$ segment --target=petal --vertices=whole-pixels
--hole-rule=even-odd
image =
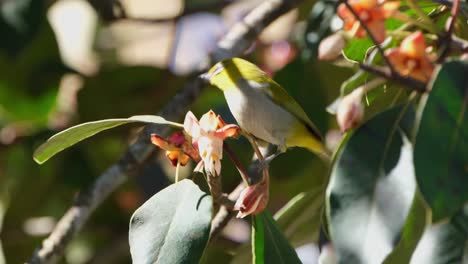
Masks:
[[[165,139],[158,135],[153,133],[150,137],[151,137],[151,142],[155,145],[164,150],[172,151],[180,149],[174,145],[169,142]]]
[[[421,31],[418,31],[413,33],[407,37],[401,42],[400,46],[402,53],[411,58],[420,58],[425,57],[426,53],[425,50],[426,48],[426,44],[424,40],[424,37]]]
[[[184,129],[193,139],[197,139],[200,135],[200,128],[199,123],[197,119],[194,114],[191,111],[187,112],[187,113],[185,117],[184,124]]]
[[[355,8],[354,6],[363,8],[364,9],[370,9],[376,7],[378,4],[378,0],[359,0],[357,1],[351,1],[353,8]]]
[[[178,131],[174,133],[169,137],[169,142],[177,146],[179,146],[183,145],[186,141],[186,139],[184,133],[182,131]]]
[[[214,111],[210,110],[210,111],[204,114],[201,118],[199,123],[201,128],[202,129],[207,132],[214,131],[218,128],[218,119]]]
[[[179,152],[180,151],[166,151],[166,157],[170,160],[173,167],[176,167],[178,162]]]
[[[380,43],[384,41],[385,40],[386,32],[384,20],[373,20],[373,21],[367,24],[369,30],[372,34],[377,42]]]
[[[231,137],[238,138],[238,136],[240,129],[237,125],[231,124],[229,125],[227,125],[217,130],[214,135],[219,138],[224,139],[228,137]]]
[[[385,1],[381,6],[382,14],[384,18],[389,18],[393,16],[398,9],[400,5],[400,2],[398,1]]]

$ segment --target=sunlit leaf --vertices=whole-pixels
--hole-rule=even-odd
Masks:
[[[253,263],[257,264],[266,263],[281,263],[288,264],[301,263],[293,247],[289,243],[280,230],[272,216],[268,212],[264,212],[255,216],[254,217],[254,222],[252,226]]]
[[[34,160],[40,165],[59,152],[75,144],[100,132],[109,129],[125,124],[138,122],[180,126],[178,124],[168,121],[161,117],[149,115],[144,115],[140,116],[135,116],[127,118],[108,119],[85,123],[69,128],[51,137],[34,152]]]
[[[416,192],[413,201],[411,208],[403,228],[402,232],[401,237],[391,254],[388,255],[383,263],[386,264],[392,264],[409,263],[413,254],[413,253],[425,230],[426,225],[428,217],[428,211],[422,198],[419,192]]]
[[[133,263],[198,263],[202,255],[208,241],[211,223],[212,207],[212,201],[211,196],[201,191],[199,187],[190,180],[183,180],[170,186],[156,194],[135,211],[130,221],[129,240],[130,247]]]
[[[400,106],[378,115],[356,130],[340,150],[332,169],[330,182],[328,187],[329,211],[329,229],[333,243],[343,263],[380,263],[392,249],[393,243],[398,237],[409,211],[415,188],[415,183],[412,162],[412,148],[408,141],[401,132],[402,119],[407,118]]]
[[[275,214],[274,217],[279,227],[283,232],[285,236],[292,245],[297,246],[301,245],[312,240],[318,241],[322,217],[322,211],[324,199],[324,192],[323,188],[318,188],[311,191],[298,194],[292,199]]]
[[[416,137],[416,142],[414,150],[414,160],[417,179],[422,193],[428,203],[432,209],[434,222],[451,215],[461,208],[468,200],[468,173],[467,169],[468,159],[468,116],[467,112],[468,98],[468,62],[452,61],[443,65],[440,69],[432,83],[432,89],[423,110],[419,128]]]
[[[447,221],[441,222],[433,225],[426,230],[413,255],[410,263],[414,264],[424,263],[433,264],[468,263],[468,253],[467,249],[468,241],[468,206],[466,205]]]

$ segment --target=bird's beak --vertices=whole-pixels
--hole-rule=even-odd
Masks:
[[[207,73],[204,73],[198,76],[198,78],[199,78],[204,81],[204,82],[209,83],[212,76],[211,75],[209,72],[205,72]]]

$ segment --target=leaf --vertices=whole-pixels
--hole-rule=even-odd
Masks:
[[[108,119],[85,123],[69,128],[51,137],[36,150],[33,156],[35,161],[40,164],[44,163],[46,161],[59,152],[75,144],[100,132],[106,130],[125,124],[137,122],[152,123],[158,124],[180,126],[179,124],[168,121],[161,117],[150,115],[142,115],[138,116],[134,116],[127,118]]]
[[[384,258],[391,250],[394,242],[398,237],[409,211],[415,188],[415,183],[412,165],[411,146],[406,138],[401,134],[400,127],[406,118],[410,118],[409,114],[404,115],[401,107],[389,110],[378,115],[356,130],[342,147],[337,155],[331,174],[331,179],[327,190],[328,202],[329,229],[333,243],[341,259],[347,263],[381,263]]]
[[[293,247],[289,243],[280,230],[272,216],[267,211],[254,216],[252,228],[253,263],[284,263],[286,264],[301,263]]]
[[[468,96],[468,62],[452,61],[441,66],[432,83],[432,89],[422,112],[420,123],[416,137],[414,152],[414,161],[417,180],[424,198],[432,209],[434,222],[453,214],[463,206],[468,200],[468,152],[468,116],[467,112]]]
[[[367,36],[366,38],[360,39],[355,38],[351,39],[343,50],[343,54],[346,59],[352,62],[362,62],[365,58],[369,48],[375,45],[373,43]]]
[[[274,216],[279,228],[282,230],[286,238],[295,246],[299,246],[311,240],[318,241],[322,217],[322,210],[324,199],[324,187],[320,187],[310,191],[298,194],[279,210]]]
[[[424,232],[429,215],[424,202],[420,193],[416,192],[414,196],[413,202],[408,216],[405,223],[404,227],[402,231],[401,238],[398,242],[393,251],[388,255],[383,263],[385,264],[389,264],[393,263],[397,264],[402,263],[409,263],[414,251]]]
[[[468,257],[467,247],[468,243],[468,207],[466,204],[463,209],[459,210],[449,221],[441,222],[433,225],[426,230],[413,255],[411,262],[415,264],[421,263],[436,264],[463,263],[467,263]]]
[[[202,255],[208,241],[211,223],[212,207],[212,197],[200,190],[198,186],[190,180],[183,180],[170,186],[153,196],[135,211],[130,221],[129,240],[130,247],[133,263],[198,263]]]

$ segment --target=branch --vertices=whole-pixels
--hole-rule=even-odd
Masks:
[[[442,39],[443,42],[445,42],[441,53],[437,60],[438,63],[442,63],[451,50],[452,41],[453,37],[453,32],[455,25],[456,19],[460,10],[460,0],[454,0],[453,3],[451,10],[451,16],[449,19],[447,26],[447,30],[445,35]]]
[[[81,229],[92,213],[109,195],[126,181],[130,175],[136,174],[146,160],[155,150],[149,139],[152,132],[161,135],[168,135],[169,127],[154,125],[146,125],[137,141],[129,147],[118,161],[101,174],[91,187],[85,191],[79,193],[78,197],[74,203],[60,220],[52,232],[35,251],[29,263],[52,263],[61,257],[66,246]],[[294,8],[302,0],[267,0],[251,11],[243,20],[235,25],[218,44],[217,48],[210,57],[215,61],[239,55],[250,46],[253,41],[264,28],[277,18]],[[169,120],[180,120],[191,105],[202,91],[204,87],[203,81],[194,78],[185,85],[181,93],[175,96],[158,114]]]
[[[398,73],[393,75],[387,71],[383,70],[379,68],[368,65],[364,63],[359,63],[359,67],[363,70],[367,72],[371,73],[384,78],[388,80],[391,80],[397,83],[399,83],[412,90],[416,91],[420,93],[423,93],[427,91],[424,83],[418,80],[414,79],[410,77],[402,76]]]

